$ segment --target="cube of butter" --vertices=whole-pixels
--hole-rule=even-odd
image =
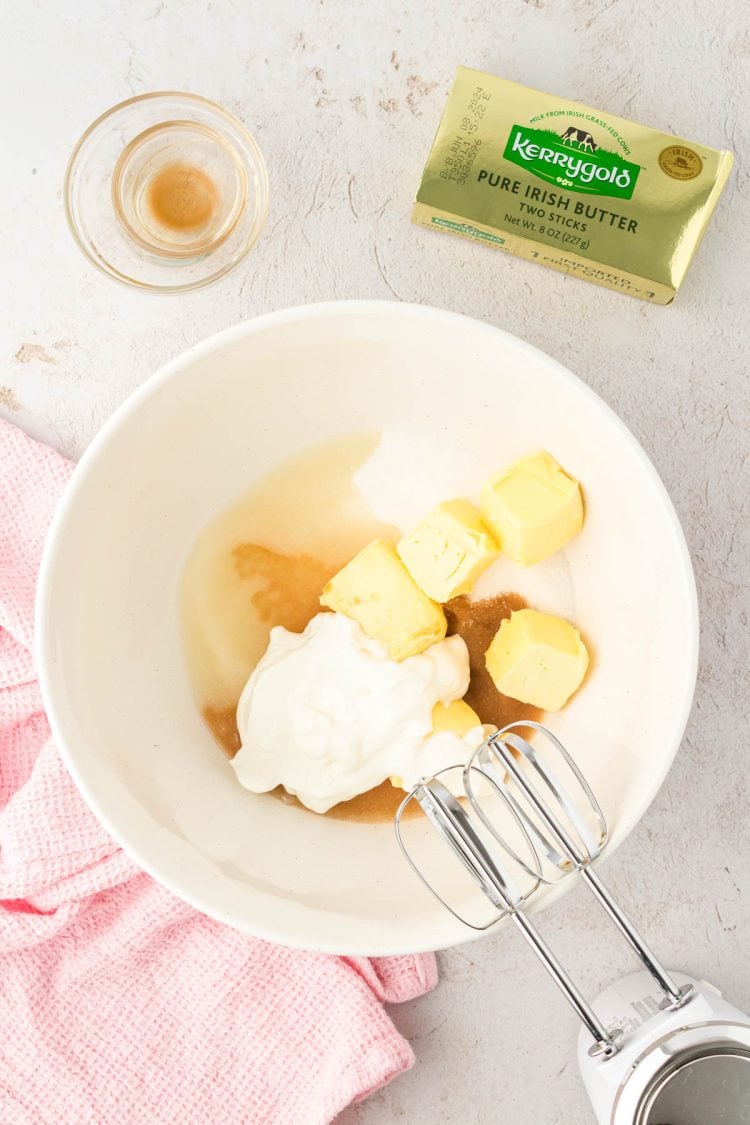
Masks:
[[[504,619],[486,653],[486,666],[495,685],[502,694],[548,711],[558,711],[579,687],[585,675],[589,661],[588,653],[577,629],[565,620],[530,609],[512,612],[509,619]]]
[[[531,565],[555,553],[582,528],[583,520],[583,505],[579,483],[566,474],[551,455],[543,451],[524,458],[490,478],[482,488],[480,506],[483,519],[496,536],[503,552],[520,565]]]
[[[456,700],[448,704],[437,703],[434,707],[432,713],[432,733],[447,732],[454,733],[460,738],[475,728],[482,725],[479,717],[473,709],[463,700]],[[392,775],[389,779],[392,785],[397,788],[404,788],[403,778]]]
[[[457,595],[469,592],[476,579],[492,563],[499,553],[498,545],[482,521],[478,510],[468,500],[456,499],[442,503],[435,507],[415,529],[398,543],[397,551],[412,577],[428,596],[438,602],[446,602]]]
[[[432,719],[433,733],[446,731],[456,734],[460,739],[471,730],[481,725],[481,720],[475,711],[464,700],[460,699],[447,704],[437,703],[432,712]]]
[[[394,546],[382,540],[376,540],[366,547],[327,583],[320,598],[321,604],[357,621],[366,634],[383,645],[390,659],[398,661],[419,653],[446,636],[447,624],[443,610],[418,587],[399,558]]]

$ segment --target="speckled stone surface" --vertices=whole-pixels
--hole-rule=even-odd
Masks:
[[[702,614],[702,651],[696,702],[682,749],[661,793],[636,831],[605,867],[606,877],[670,966],[714,980],[734,1002],[749,1009],[750,835],[748,828],[748,526],[750,407],[747,312],[750,302],[748,175],[748,20],[742,0],[722,4],[524,0],[427,1],[411,7],[396,1],[290,0],[276,4],[195,0],[82,0],[62,5],[42,0],[6,7],[2,49],[4,187],[1,414],[73,457],[79,454],[119,402],[165,361],[216,330],[267,310],[319,299],[373,296],[436,304],[489,320],[533,342],[576,371],[623,417],[655,462],[681,516],[696,570]],[[686,282],[672,308],[656,308],[409,224],[409,204],[457,63],[487,70],[738,153],[738,165]],[[272,186],[271,214],[263,240],[242,267],[214,287],[183,297],[152,297],[120,287],[92,269],[72,244],[62,215],[61,186],[69,150],[86,125],[108,106],[132,94],[155,89],[188,89],[218,100],[240,115],[256,134],[268,161]],[[392,1012],[419,1057],[415,1069],[341,1118],[346,1125],[389,1125],[394,1121],[527,1125],[587,1125],[593,1120],[573,1063],[576,1021],[514,933],[506,932],[441,956],[442,983],[433,995]],[[541,919],[543,931],[590,995],[634,966],[589,897],[575,892]]]

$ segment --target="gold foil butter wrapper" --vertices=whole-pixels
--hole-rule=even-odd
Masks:
[[[413,220],[418,224],[467,237],[513,254],[657,304],[669,304],[686,273],[733,165],[732,153],[719,151],[462,66],[458,72],[415,198]]]

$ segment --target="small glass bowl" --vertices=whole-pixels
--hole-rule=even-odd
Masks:
[[[66,216],[76,242],[92,263],[115,280],[151,291],[174,293],[198,289],[225,275],[241,261],[258,239],[268,214],[269,180],[262,155],[252,136],[233,115],[209,100],[186,92],[147,93],[116,105],[94,121],[75,146],[66,171],[64,193]],[[171,185],[173,213],[154,206],[159,182]],[[187,186],[193,191],[192,212],[183,209],[180,191]]]

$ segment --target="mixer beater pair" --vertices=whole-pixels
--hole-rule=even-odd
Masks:
[[[662,965],[590,865],[607,844],[608,832],[604,815],[586,779],[559,739],[541,724],[529,721],[509,724],[486,741],[463,768],[455,767],[420,781],[401,803],[394,824],[401,849],[423,883],[454,916],[474,929],[487,929],[505,916],[511,918],[594,1039],[588,1055],[606,1061],[621,1050],[623,1029],[606,1028],[525,912],[526,904],[540,886],[550,886],[577,872],[593,893],[662,992],[661,1011],[676,1011],[690,1002],[694,990],[692,983],[678,985]],[[423,830],[423,823],[404,818],[415,801],[494,911],[487,922],[473,922],[447,900],[424,869],[408,839],[410,832]],[[519,731],[529,732],[534,744]]]

